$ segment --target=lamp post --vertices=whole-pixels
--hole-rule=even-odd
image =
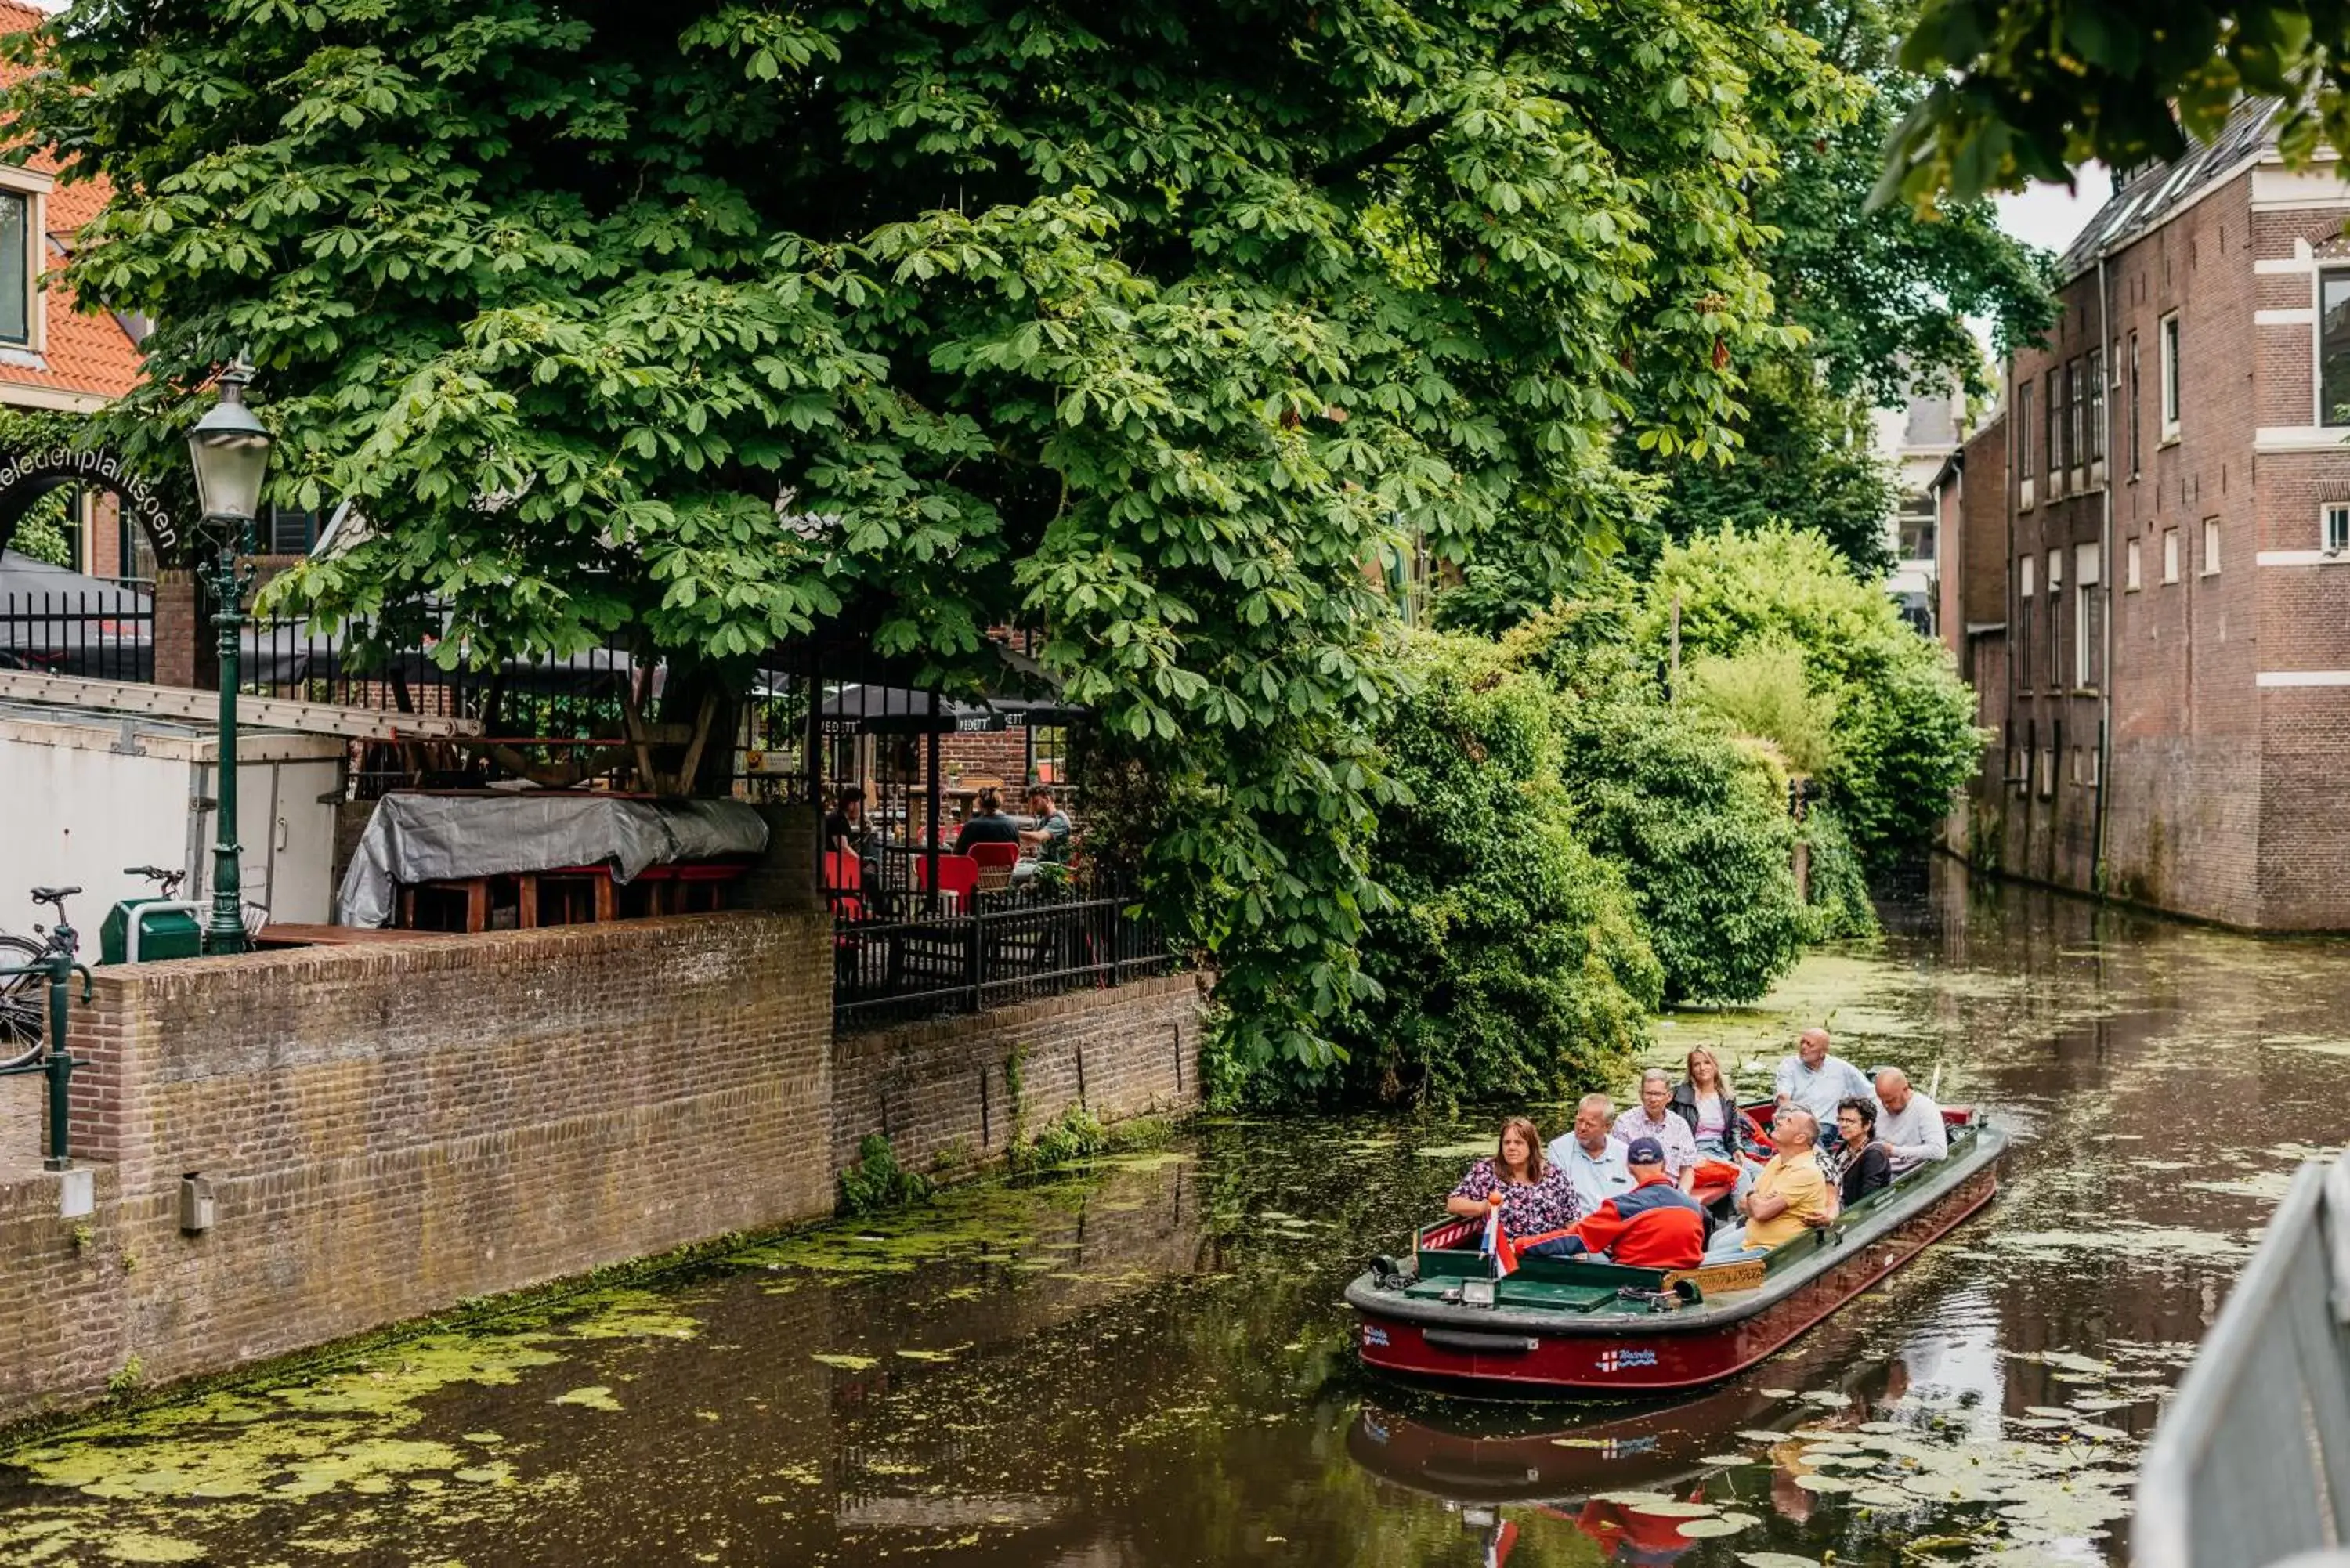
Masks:
[[[249,949],[241,900],[241,846],[237,842],[237,696],[244,594],[252,587],[256,574],[250,566],[240,570],[239,556],[254,551],[254,527],[272,441],[269,432],[243,403],[250,372],[240,361],[220,376],[218,402],[190,431],[188,440],[205,532],[216,536],[216,554],[210,566],[199,572],[214,599],[219,658],[218,774],[212,909],[203,939],[207,953],[241,953]]]

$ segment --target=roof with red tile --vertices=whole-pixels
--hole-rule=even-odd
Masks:
[[[0,358],[0,404],[36,400],[11,396],[11,388],[39,389],[41,404],[53,404],[62,397],[113,399],[130,390],[140,381],[142,356],[123,326],[109,311],[82,312],[71,290],[54,281],[47,287],[45,344],[37,366]],[[54,266],[63,260],[62,246],[104,208],[111,194],[106,181],[100,180],[53,186],[45,202],[43,266]],[[0,32],[26,32],[45,23],[47,14],[16,0],[0,0]],[[33,171],[55,174],[57,161],[43,154],[29,161]],[[24,73],[16,67],[0,67],[0,84],[15,80]]]

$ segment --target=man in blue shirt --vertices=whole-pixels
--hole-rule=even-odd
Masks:
[[[1578,1104],[1572,1132],[1552,1141],[1546,1157],[1566,1175],[1576,1194],[1578,1217],[1593,1213],[1611,1198],[1631,1189],[1634,1184],[1627,1164],[1625,1142],[1612,1136],[1613,1106],[1607,1095],[1588,1094]]]
[[[1810,1113],[1820,1128],[1834,1129],[1837,1106],[1848,1096],[1865,1099],[1873,1106],[1878,1104],[1874,1086],[1852,1064],[1831,1054],[1829,1035],[1825,1029],[1813,1026],[1799,1035],[1796,1053],[1783,1060],[1777,1071],[1774,1085],[1778,1107],[1796,1106]],[[1824,1132],[1824,1141],[1834,1143],[1834,1132]]]

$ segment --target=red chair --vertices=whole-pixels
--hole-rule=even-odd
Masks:
[[[864,919],[862,898],[857,896],[862,890],[862,863],[856,855],[843,851],[829,851],[825,854],[823,870],[826,893],[837,917],[851,921]]]
[[[967,852],[969,857],[980,868],[997,867],[1010,867],[1018,862],[1021,853],[1019,845],[996,842],[984,842],[972,845]]]
[[[936,857],[938,891],[967,899],[976,892],[979,877],[979,864],[971,855],[941,855]],[[918,889],[929,888],[931,858],[925,856],[913,858],[914,881]]]

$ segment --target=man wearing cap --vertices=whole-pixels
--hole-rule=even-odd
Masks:
[[[1565,1231],[1522,1241],[1518,1251],[1555,1257],[1596,1256],[1626,1266],[1669,1270],[1697,1267],[1704,1255],[1709,1220],[1703,1207],[1675,1186],[1668,1172],[1665,1151],[1659,1139],[1642,1136],[1630,1141],[1626,1153],[1627,1165],[1635,1184],[1630,1190],[1612,1197]]]

